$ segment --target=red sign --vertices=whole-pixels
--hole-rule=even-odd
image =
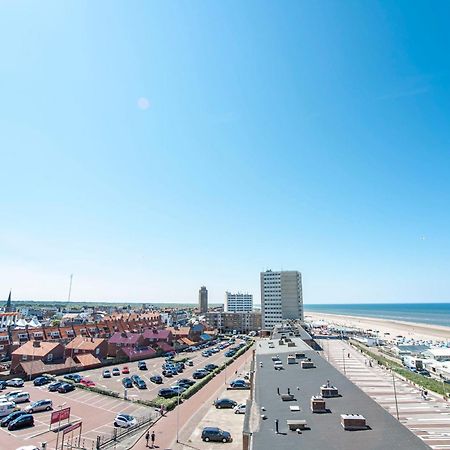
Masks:
[[[63,435],[64,435],[75,430],[82,427],[82,422],[78,422],[68,427],[63,430]]]
[[[50,424],[51,424],[62,421],[63,420],[69,419],[70,415],[70,407],[67,408],[52,412],[51,416],[51,420]]]

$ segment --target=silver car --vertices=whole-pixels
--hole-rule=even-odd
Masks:
[[[28,413],[32,413],[42,411],[48,411],[52,409],[52,400],[46,399],[45,400],[41,400],[34,402],[27,406],[26,406],[24,410]]]

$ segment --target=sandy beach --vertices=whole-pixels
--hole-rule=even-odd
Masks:
[[[450,339],[450,327],[434,325],[406,322],[394,320],[388,320],[376,318],[352,316],[309,312],[305,312],[305,318],[310,318],[315,321],[322,320],[335,325],[362,329],[366,331],[370,329],[379,332],[379,337],[388,339],[398,336],[420,340],[446,341]],[[391,333],[386,336],[385,333]]]

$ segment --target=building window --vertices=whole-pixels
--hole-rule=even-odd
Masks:
[[[96,348],[95,353],[97,355],[99,355],[100,351],[100,348]]]
[[[49,354],[48,355],[47,360],[50,361],[54,360],[53,359],[53,354],[51,353]]]
[[[28,356],[29,355],[24,355],[26,354],[22,355],[22,361],[26,361]]]

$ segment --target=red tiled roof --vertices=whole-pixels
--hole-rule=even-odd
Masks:
[[[154,356],[157,352],[152,348],[149,348],[138,350],[134,348],[128,347],[122,347],[121,349],[128,357],[133,358],[135,357],[146,358]]]
[[[57,342],[50,342],[40,341],[38,347],[35,347],[33,341],[28,341],[18,348],[12,352],[12,355],[18,355],[41,356],[45,356],[52,351],[57,347],[61,345]]]
[[[84,367],[96,365],[101,365],[101,361],[90,353],[85,353],[87,354],[80,354],[75,356],[74,359],[76,360]]]
[[[90,350],[94,350],[105,341],[104,339],[100,338],[89,338],[81,336],[77,336],[71,341],[66,345],[66,349],[71,349]]]
[[[143,333],[143,337],[147,339],[166,340],[170,337],[171,334],[170,330],[164,329],[157,330],[155,329],[151,329],[147,328]]]
[[[125,344],[132,345],[137,343],[141,337],[141,335],[136,333],[124,333],[119,332],[115,332],[108,341],[111,344]]]

